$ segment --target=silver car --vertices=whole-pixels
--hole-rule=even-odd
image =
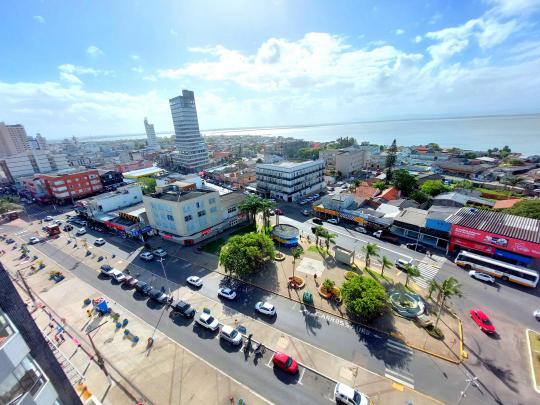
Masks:
[[[479,272],[472,270],[470,271],[469,272],[469,276],[478,280],[490,283],[492,284],[495,283],[495,278],[490,275],[486,274],[482,272]]]
[[[238,345],[242,343],[242,335],[237,330],[232,327],[228,325],[224,325],[221,329],[220,334],[220,338],[221,338],[235,345]]]

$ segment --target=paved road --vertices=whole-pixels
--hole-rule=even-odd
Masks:
[[[108,296],[151,325],[159,324],[159,330],[199,356],[269,400],[275,403],[324,404],[332,402],[334,382],[308,370],[301,368],[297,376],[291,376],[276,369],[270,363],[272,353],[268,349],[262,359],[255,362],[252,353],[247,359],[240,347],[234,347],[219,339],[218,334],[210,332],[193,322],[182,317],[171,317],[169,311],[133,290],[124,288],[108,278],[101,277],[96,269],[79,262],[78,260],[48,243],[42,243],[31,247],[60,263],[81,279]]]
[[[301,312],[301,308],[287,300],[256,291],[253,296],[264,296],[276,304],[280,313],[273,326],[335,354],[353,361],[380,374],[395,378],[424,392],[452,403],[456,401],[465,383],[465,368],[453,366],[418,353],[409,353],[393,341],[383,342],[368,331],[356,331],[340,320]],[[523,289],[502,283],[497,287],[490,287],[469,278],[467,273],[450,263],[444,262],[436,277],[440,279],[451,275],[457,277],[463,285],[464,297],[456,300],[453,304],[462,315],[468,328],[466,311],[475,306],[488,306],[496,313],[504,314],[504,320],[517,320],[516,329],[526,325],[534,328],[539,326],[527,313],[538,305],[538,290]],[[479,376],[484,385],[481,389],[471,388],[465,403],[479,401],[491,403],[517,402],[516,396],[531,398],[528,376],[515,382],[516,376],[509,372],[509,367],[503,364],[513,361],[513,368],[527,369],[524,351],[512,352],[500,346],[492,349],[498,354],[487,363],[483,361],[469,361],[464,364],[468,371]],[[366,241],[375,242],[381,247],[389,250],[381,252],[393,259],[405,256],[413,257],[418,260],[425,260],[423,255],[340,227],[325,223],[326,227],[339,234],[337,243],[346,247],[355,245],[357,249]],[[143,263],[131,253],[134,246],[124,246],[124,243],[133,244],[113,237],[113,243],[105,246],[115,254],[158,275],[163,275],[159,263]],[[167,276],[181,283],[184,277],[190,274],[205,273],[205,270],[184,261],[166,264]],[[207,281],[201,292],[213,298],[219,281]],[[253,298],[242,305],[236,304],[241,312],[252,314]],[[491,343],[486,336],[474,336],[475,343],[491,348]],[[309,233],[312,225],[300,214],[298,219],[303,220],[302,229]],[[511,390],[502,390],[500,384],[492,382],[501,382]],[[280,222],[294,221],[281,216]],[[483,352],[482,357],[490,354]]]

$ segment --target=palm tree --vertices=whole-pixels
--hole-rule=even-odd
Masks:
[[[445,279],[440,286],[440,297],[441,297],[439,305],[439,309],[436,322],[434,327],[437,327],[442,311],[444,304],[446,299],[455,296],[461,297],[462,295],[461,289],[461,285],[458,280],[453,277],[448,277],[450,278]]]
[[[319,244],[319,238],[322,237],[325,231],[324,227],[319,225],[320,226],[316,226],[314,230],[314,233],[316,237],[316,246],[320,245]]]
[[[416,277],[420,276],[420,271],[416,265],[409,265],[405,267],[406,277],[405,287],[406,285],[407,287],[410,276],[411,277]]]
[[[379,247],[374,243],[369,243],[361,248],[365,255],[365,267],[369,268],[370,267],[370,263],[371,257],[378,257],[379,255]]]
[[[254,195],[247,195],[239,205],[240,212],[247,214],[251,223],[255,221],[256,214],[260,211],[263,200],[258,196]]]
[[[303,248],[300,246],[295,246],[291,251],[291,253],[293,257],[293,275],[292,273],[293,279],[295,276],[295,272],[296,260],[299,259],[304,252]]]
[[[81,242],[82,245],[87,252],[88,252],[88,243],[86,239],[83,239]]]
[[[436,291],[439,291],[440,293],[441,285],[434,279],[432,279],[429,284],[428,290],[430,299],[432,298],[432,294]],[[437,300],[438,302],[439,297],[438,295]]]
[[[262,212],[263,216],[263,227],[268,228],[270,225],[270,211],[275,208],[275,203],[267,199],[261,199],[259,206],[257,211]]]
[[[329,251],[330,243],[330,242],[335,240],[335,237],[338,235],[328,232],[330,231],[325,230],[324,234],[321,236],[325,239],[325,243],[327,251]]]
[[[22,255],[22,256],[26,257],[28,255],[29,251],[29,250],[26,244],[22,244],[20,248]]]
[[[381,269],[381,277],[382,275],[383,277],[385,268],[391,268],[395,265],[394,264],[392,261],[392,260],[385,256],[382,256],[381,261],[380,259]]]

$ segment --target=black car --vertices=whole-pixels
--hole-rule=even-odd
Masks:
[[[161,290],[152,287],[148,290],[147,294],[150,298],[158,302],[162,303],[168,300],[168,295],[162,292]]]
[[[14,239],[10,238],[9,238],[4,241],[8,244],[14,243],[15,241]]]
[[[112,268],[110,265],[106,264],[102,265],[101,264],[100,268],[105,271],[109,271],[113,269]]]
[[[63,231],[66,231],[64,232],[69,231],[73,230],[73,226],[68,224],[66,224],[65,226],[64,224]]]
[[[194,317],[196,311],[195,310],[191,305],[181,300],[178,300],[173,303],[171,307],[173,312],[177,312],[186,317],[190,318]]]
[[[323,225],[323,221],[319,218],[313,218],[312,222],[319,225]]]
[[[138,281],[136,285],[135,284],[135,289],[140,293],[148,295],[148,294],[152,288],[148,283],[142,281]]]
[[[427,253],[427,249],[422,245],[414,243],[407,243],[406,246],[409,249],[414,250],[420,253]]]

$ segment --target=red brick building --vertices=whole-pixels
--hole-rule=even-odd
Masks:
[[[51,201],[59,203],[70,201],[73,199],[79,199],[99,192],[103,190],[102,184],[98,170],[94,169],[67,172],[52,174],[37,174],[33,177],[34,182],[39,182],[43,195],[47,197]]]

